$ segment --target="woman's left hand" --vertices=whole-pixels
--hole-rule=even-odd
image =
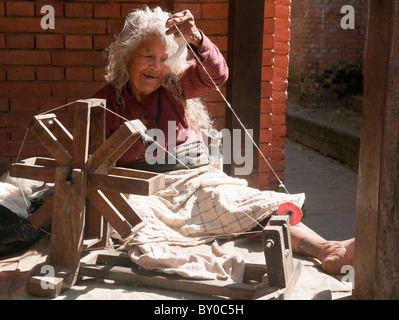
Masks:
[[[176,36],[182,36],[179,32],[176,27],[177,26],[187,41],[188,43],[192,44],[198,48],[201,44],[202,40],[202,36],[195,24],[195,21],[193,16],[189,10],[183,10],[185,11],[175,13],[168,19],[166,23],[166,27],[169,28],[166,32],[167,36],[173,34]]]

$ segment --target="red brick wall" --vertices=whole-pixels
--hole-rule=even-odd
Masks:
[[[293,36],[291,40],[291,49],[293,58],[290,65],[290,92],[298,95],[302,104],[307,107],[331,107],[343,105],[348,94],[362,94],[362,70],[366,21],[367,17],[367,0],[339,1],[315,0],[297,0],[292,3]],[[355,11],[355,29],[341,29],[341,20],[345,14],[340,12],[343,5],[351,5]]]
[[[15,161],[25,135],[28,122],[35,115],[75,100],[89,97],[104,84],[104,71],[105,61],[103,51],[113,40],[113,35],[119,32],[123,24],[123,18],[129,11],[145,3],[151,6],[159,5],[164,8],[176,11],[188,9],[195,15],[197,24],[218,47],[227,59],[228,41],[228,0],[201,0],[129,1],[123,0],[99,1],[83,0],[76,1],[0,1],[0,162]],[[260,140],[262,151],[266,157],[271,158],[271,164],[282,179],[284,175],[285,108],[287,80],[289,41],[290,33],[289,28],[290,0],[265,0],[264,52],[262,76],[262,102],[260,118],[261,130]],[[216,91],[205,96],[208,109],[215,119],[218,129],[225,128],[225,103]],[[22,149],[21,158],[48,154],[29,133]],[[48,3],[55,8],[55,29],[42,30],[40,24],[43,15],[39,10]],[[276,187],[276,179],[271,175],[270,170],[261,158],[259,167],[261,188]],[[71,113],[67,107],[57,111],[57,115],[66,126],[72,125]]]
[[[266,0],[265,5],[264,38],[264,46],[262,80],[262,95],[260,140],[261,150],[263,154],[267,157],[271,166],[279,178],[284,182],[285,156],[285,136],[286,132],[285,121],[285,116],[288,81],[287,83],[290,45],[290,10],[291,0]],[[260,189],[278,189],[279,182],[267,163],[260,156],[259,167],[259,185]]]

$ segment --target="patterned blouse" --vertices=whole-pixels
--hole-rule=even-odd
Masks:
[[[165,137],[165,141],[168,141],[168,122],[175,124],[176,130],[176,147],[187,142],[188,137],[184,134],[180,135],[184,138],[179,139],[179,132],[192,128],[185,114],[184,108],[168,90],[162,86],[152,93],[144,97],[140,104],[125,86],[122,90],[121,94],[125,102],[125,107],[123,107],[117,102],[115,89],[111,83],[108,83],[95,93],[93,97],[98,98],[105,99],[107,108],[129,120],[139,119],[150,128],[157,128],[163,131]],[[201,59],[202,63],[217,86],[223,85],[227,80],[229,71],[225,59],[216,46],[211,42],[209,38],[203,34],[203,40],[201,46],[196,49],[198,55]],[[181,78],[180,83],[183,95],[186,100],[199,97],[215,89],[214,85],[201,65],[195,59],[184,72]],[[145,146],[142,140],[138,139],[126,152],[118,161],[117,165],[122,166],[134,163],[140,163],[145,161]],[[106,135],[107,139],[123,122],[123,119],[107,111],[106,116]]]

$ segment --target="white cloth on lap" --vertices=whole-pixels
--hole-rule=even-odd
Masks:
[[[194,246],[208,242],[219,236],[224,236],[249,231],[261,221],[275,213],[280,204],[286,202],[292,202],[301,208],[306,196],[302,193],[293,195],[269,191],[262,191],[247,186],[247,180],[231,177],[209,165],[194,169],[173,171],[165,174],[166,184],[165,189],[149,196],[129,195],[128,200],[130,204],[136,212],[147,224],[130,240],[130,245],[134,247],[129,251],[130,258],[137,264],[145,269],[158,270],[170,273],[175,272],[189,277],[201,279],[225,279],[243,272],[243,261],[238,257],[229,256],[217,257],[212,255],[205,258],[194,253],[181,257],[176,247],[172,249],[167,246]],[[241,272],[236,273],[233,266],[238,268]],[[190,272],[186,271],[188,260]]]

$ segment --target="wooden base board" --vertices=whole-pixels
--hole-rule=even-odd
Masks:
[[[33,274],[28,281],[28,286],[27,290],[30,295],[48,298],[55,298],[61,294],[64,291],[70,288],[77,280],[78,275],[76,270],[71,269],[63,267],[54,266],[43,264],[37,266]]]
[[[266,266],[258,264],[246,264],[244,275],[244,281],[240,283],[230,281],[214,280],[197,280],[189,279],[176,275],[168,275],[151,271],[141,270],[134,264],[124,252],[108,251],[101,250],[101,251],[92,252],[82,260],[79,271],[79,275],[92,277],[100,279],[108,279],[120,284],[149,287],[187,292],[207,295],[220,296],[243,300],[256,299],[268,300],[271,299],[288,299],[292,292],[300,275],[301,269],[301,263],[297,261],[294,271],[287,287],[283,288],[269,287],[267,282],[267,276],[265,276]]]

